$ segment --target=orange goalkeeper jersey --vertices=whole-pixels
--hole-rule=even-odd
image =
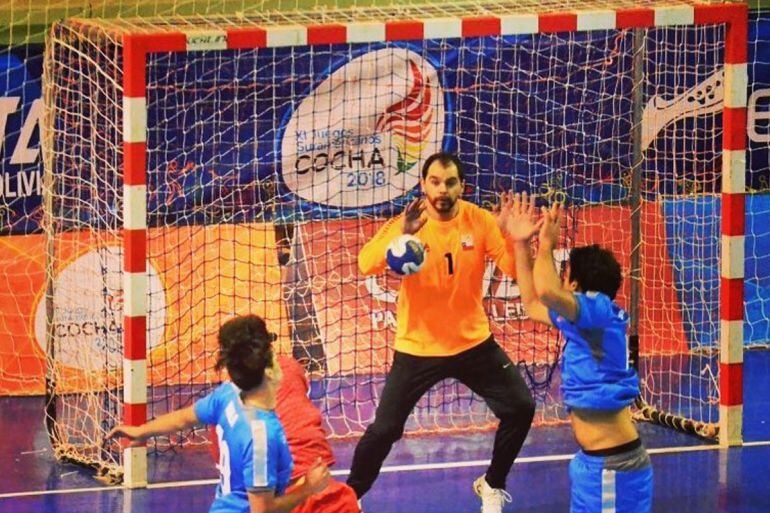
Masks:
[[[489,321],[483,306],[483,282],[487,257],[493,260],[502,271],[510,276],[516,276],[512,245],[505,240],[492,214],[469,202],[458,200],[459,213],[450,221],[441,221],[430,218],[416,235],[427,248],[426,262],[420,272],[402,278],[397,305],[397,327],[395,350],[417,356],[446,356],[458,354],[482,342],[490,336]],[[388,221],[360,251],[358,261],[361,272],[366,275],[380,273],[386,268],[386,251],[388,244],[402,233],[403,214]]]

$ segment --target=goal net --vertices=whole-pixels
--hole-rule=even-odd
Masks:
[[[371,420],[391,357],[398,279],[391,275],[364,278],[356,268],[357,251],[384,221],[397,214],[417,193],[421,161],[440,149],[457,153],[468,166],[465,199],[492,209],[498,192],[509,189],[537,194],[543,203],[563,200],[570,209],[559,262],[573,246],[596,242],[613,250],[624,268],[624,284],[618,300],[633,316],[632,337],[642,384],[640,413],[715,437],[724,401],[719,369],[731,368],[720,345],[735,334],[742,315],[733,308],[743,269],[735,254],[742,228],[734,220],[741,196],[745,127],[745,50],[745,5],[676,3],[546,4],[501,1],[485,3],[455,1],[432,5],[186,19],[116,20],[65,20],[52,28],[46,53],[44,135],[48,293],[47,320],[49,423],[59,454],[104,468],[118,468],[122,458],[119,447],[102,439],[115,422],[139,422],[196,400],[221,378],[213,372],[218,325],[235,314],[258,313],[279,336],[280,349],[302,361],[312,376],[312,395],[333,437],[358,436]],[[486,302],[493,333],[524,374],[538,402],[537,425],[565,421],[558,390],[561,340],[554,332],[534,326],[523,313],[516,284],[489,264],[485,281]],[[488,429],[497,422],[481,401],[458,383],[446,382],[429,391],[408,421],[408,434]],[[153,442],[160,448],[196,440],[195,432]]]

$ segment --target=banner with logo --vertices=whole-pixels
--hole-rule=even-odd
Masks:
[[[508,185],[518,185],[522,175],[536,189],[550,186],[548,175],[560,175],[560,188],[569,189],[573,197],[592,201],[607,195],[625,194],[608,186],[601,173],[615,170],[590,170],[600,183],[579,183],[580,162],[589,151],[574,151],[576,141],[565,135],[565,156],[545,163],[522,157],[532,152],[534,141],[518,152],[521,142],[501,134],[525,134],[514,125],[490,126],[497,112],[518,112],[514,94],[493,94],[493,86],[502,91],[533,80],[523,71],[535,65],[524,61],[504,67],[507,48],[530,44],[524,39],[508,38],[504,44],[491,44],[489,38],[475,38],[461,46],[452,40],[396,45],[345,45],[311,52],[286,49],[239,54],[239,66],[227,65],[226,54],[199,63],[204,73],[189,73],[184,65],[185,54],[162,56],[150,71],[176,86],[156,91],[167,103],[150,103],[150,130],[164,146],[150,155],[151,211],[164,213],[150,222],[167,225],[205,220],[211,214],[191,207],[221,194],[222,189],[250,186],[235,207],[243,219],[280,219],[291,221],[315,213],[320,217],[358,216],[369,207],[398,212],[417,184],[420,160],[440,148],[458,152],[469,165],[469,191],[476,202],[485,202],[490,194]],[[39,229],[42,182],[38,127],[41,113],[42,45],[28,45],[0,50],[0,233],[31,233]],[[722,71],[716,67],[713,73],[685,78],[676,97],[662,97],[651,92],[644,108],[643,147],[655,149],[654,139],[665,127],[718,110],[722,100]],[[750,44],[749,155],[748,187],[764,191],[770,187],[767,119],[770,114],[770,68],[767,45]],[[231,82],[236,77],[241,87],[255,90],[235,105],[235,92],[218,91],[217,101],[198,102],[194,112],[198,120],[188,127],[192,113],[181,108],[212,90],[192,87],[214,75]],[[755,17],[750,24],[749,41],[766,41],[770,20]],[[606,138],[602,128],[589,127],[604,140],[623,138],[622,122]],[[628,93],[623,83],[604,99],[608,107]],[[534,87],[528,96],[531,104],[548,100]],[[620,62],[609,62],[601,72],[611,76]],[[564,106],[586,100],[568,96],[558,101]],[[596,155],[611,157],[606,146],[596,147]],[[586,74],[570,78],[575,84],[592,77]],[[590,151],[592,144],[583,140],[577,147]],[[700,98],[698,109],[687,99]],[[657,159],[656,166],[667,165],[666,159]]]
[[[554,36],[455,39],[391,44],[355,44],[309,49],[305,47],[223,52],[210,56],[196,53],[155,56],[148,67],[148,138],[151,199],[152,222],[164,224],[211,221],[212,214],[193,207],[212,200],[223,191],[248,188],[248,192],[213,214],[214,218],[274,219],[281,222],[393,214],[414,194],[424,158],[440,150],[455,151],[466,164],[468,193],[475,202],[483,202],[502,189],[527,186],[532,191],[559,189],[576,205],[625,199],[632,156],[632,33],[611,34],[598,31],[573,35],[569,44]],[[700,56],[698,72],[667,66],[648,76],[643,122],[645,195],[685,193],[680,182],[701,181],[713,187],[718,159],[712,138],[722,100],[723,74],[714,51]],[[661,142],[667,132],[687,128],[687,148],[670,148]],[[696,153],[699,159],[677,158],[676,151]],[[661,41],[670,37],[662,30]]]
[[[310,288],[319,331],[324,344],[327,366],[329,374],[382,373],[390,361],[389,350],[396,332],[396,303],[400,279],[393,273],[368,277],[360,275],[357,266],[357,255],[364,243],[375,234],[382,222],[362,220],[342,220],[307,223],[301,227],[305,254],[316,256],[307,262]],[[665,222],[658,205],[645,204],[643,216],[646,220],[643,237],[648,242],[642,250],[643,274],[645,278],[640,305],[642,353],[678,353],[686,350],[685,324],[675,289],[670,286],[675,276],[665,243]],[[554,363],[558,358],[559,346],[554,333],[536,325],[526,317],[521,304],[519,289],[514,280],[504,275],[490,261],[484,278],[483,289],[492,332],[514,361],[541,364]],[[602,238],[621,260],[621,264],[627,269],[631,239],[627,227],[630,223],[630,209],[623,207],[596,206],[578,210],[576,222],[591,228],[579,231],[574,245],[583,245]],[[629,285],[626,281],[617,301],[627,309],[629,298]],[[568,259],[568,250],[561,249],[555,256],[557,263]]]
[[[255,314],[262,316],[279,337],[278,345],[289,351],[289,325],[283,299],[282,280],[272,225],[245,224],[153,229],[148,234],[147,356],[149,383],[156,385],[167,385],[212,382],[216,357],[218,328],[224,321],[236,315]],[[118,384],[123,360],[122,332],[123,300],[121,276],[122,248],[103,234],[83,231],[62,236],[56,244],[61,258],[53,286],[56,309],[51,321],[56,341],[55,349],[58,371],[69,378],[61,381],[74,390],[107,386],[109,379]],[[8,236],[0,240],[0,262],[7,271],[0,275],[4,280],[2,327],[3,333],[0,356],[0,389],[10,393],[42,393],[47,338],[43,235]]]
[[[540,49],[530,36],[496,42],[489,38],[414,43],[341,45],[314,49],[273,49],[239,53],[236,66],[227,52],[191,54],[153,56],[149,68],[148,175],[149,224],[165,237],[162,247],[183,247],[185,259],[169,256],[150,260],[151,302],[155,312],[150,320],[150,359],[166,351],[196,353],[210,350],[216,326],[224,316],[254,308],[281,322],[282,336],[296,344],[318,337],[329,372],[381,371],[386,364],[395,321],[395,277],[359,277],[355,260],[359,246],[380,224],[372,219],[395,214],[416,194],[421,161],[439,149],[457,152],[468,165],[468,199],[488,207],[496,191],[526,184],[545,194],[566,194],[590,203],[627,195],[621,171],[629,168],[629,118],[619,114],[614,121],[560,131],[552,147],[523,134],[541,133],[528,124],[552,113],[554,99],[541,85],[568,56]],[[0,50],[0,234],[0,281],[0,393],[30,393],[42,390],[45,307],[44,243],[40,234],[42,173],[39,144],[42,45],[31,45]],[[654,212],[645,212],[644,237],[654,241],[648,261],[668,263],[644,270],[658,288],[641,303],[650,340],[661,339],[665,350],[679,351],[696,336],[713,345],[716,328],[704,326],[713,296],[678,294],[671,283],[718,283],[718,267],[699,274],[701,256],[685,244],[670,244],[669,232],[699,243],[710,256],[718,250],[718,241],[702,241],[693,226],[674,225],[673,213],[714,213],[719,204],[676,199],[695,172],[712,173],[719,164],[710,148],[696,148],[699,159],[650,159],[644,175],[660,181],[656,192],[671,197]],[[62,339],[79,341],[61,349],[63,361],[77,373],[89,372],[89,348],[111,347],[122,306],[116,275],[119,246],[80,239],[75,235],[70,254],[57,274],[57,299],[71,305],[66,316],[54,321]],[[643,143],[651,154],[664,151],[659,134],[666,130],[710,130],[722,102],[722,69],[705,62],[708,73],[682,76],[678,94],[665,96],[649,90],[643,118]],[[571,74],[558,94],[559,115],[548,126],[568,126],[576,120],[569,106],[594,100],[596,113],[612,113],[618,99],[628,99],[631,84],[610,78],[626,63],[627,48],[606,60],[607,44],[626,45],[630,42],[584,35],[583,54],[570,56],[573,62],[592,63]],[[770,322],[765,313],[770,291],[770,274],[762,259],[770,245],[770,234],[761,220],[770,209],[766,196],[757,196],[747,202],[747,343],[766,343],[770,336]],[[749,167],[746,186],[763,191],[769,190],[770,48],[752,43],[749,58]],[[490,266],[485,287],[493,332],[505,341],[515,332],[533,333],[522,360],[551,361],[554,344],[523,317],[515,283]],[[607,219],[626,220],[626,214],[595,207],[580,210],[575,244],[600,238],[623,254],[630,241],[626,224],[608,226]],[[298,232],[292,251],[302,250],[307,269],[279,264],[272,224],[295,226]],[[232,238],[247,237],[264,238],[264,249],[233,263],[227,260],[233,251]],[[192,368],[179,363],[164,376],[151,376],[156,384],[173,375],[201,376],[211,361],[192,358]],[[222,272],[244,276],[246,289],[203,281],[197,271]],[[77,294],[78,279],[89,274],[104,281],[107,298]],[[770,41],[770,20],[752,19],[750,40]],[[309,290],[284,303],[299,274]],[[298,336],[297,318],[315,326],[311,336]],[[566,87],[601,78],[602,89]],[[191,268],[202,253],[215,266]],[[110,365],[117,365],[120,347],[110,348]],[[513,54],[516,45],[530,51]]]
[[[39,124],[43,109],[41,97],[42,85],[43,44],[31,44],[23,46],[0,48],[0,235],[12,233],[17,234],[37,231],[42,217],[41,203],[42,183],[42,163],[39,144]]]

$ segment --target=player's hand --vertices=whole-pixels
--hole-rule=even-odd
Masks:
[[[561,230],[561,225],[564,215],[564,209],[562,204],[558,203],[554,203],[549,210],[545,205],[541,210],[543,221],[539,234],[539,239],[540,247],[554,248],[558,245],[558,240]]]
[[[521,193],[511,194],[512,198],[509,208],[509,212],[507,222],[507,232],[503,232],[514,242],[529,242],[534,235],[539,232],[545,220],[544,216],[537,220],[537,212],[535,206],[535,196],[530,196],[525,192]]]
[[[126,438],[131,441],[130,446],[134,447],[139,446],[148,438],[144,434],[144,432],[141,426],[136,426],[118,425],[111,430],[106,436],[108,439],[113,438]]]
[[[313,465],[305,475],[305,484],[311,494],[319,493],[327,487],[331,478],[330,472],[327,466],[322,462],[321,458],[317,458]]]
[[[416,198],[409,203],[404,211],[404,215],[402,231],[405,234],[414,235],[424,226],[427,221],[427,216],[423,213],[427,208],[422,198]]]

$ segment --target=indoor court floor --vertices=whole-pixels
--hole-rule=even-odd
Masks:
[[[202,447],[150,457],[150,487],[133,491],[101,485],[89,472],[54,461],[43,423],[42,398],[0,398],[0,430],[5,436],[0,448],[0,513],[128,513],[159,512],[206,513],[213,497],[217,472],[208,450]],[[727,449],[657,426],[641,424],[641,434],[652,455],[655,480],[654,513],[770,513],[770,393],[770,350],[754,350],[745,352],[744,447]],[[483,472],[491,450],[492,433],[445,437],[431,436],[406,438],[396,445],[372,491],[364,499],[365,513],[477,513],[479,504],[470,483]],[[514,499],[504,512],[569,512],[568,462],[576,448],[567,426],[536,428],[531,432],[520,457],[509,476],[508,489]],[[333,472],[338,479],[345,479],[355,442],[343,441],[333,444],[338,461]]]

